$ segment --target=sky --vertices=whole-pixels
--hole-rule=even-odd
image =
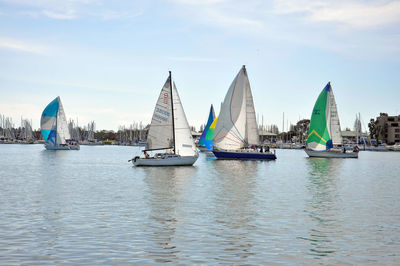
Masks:
[[[98,129],[117,130],[119,125],[128,125],[134,122],[150,123],[156,101],[170,69],[179,92],[189,124],[198,127],[207,121],[210,104],[214,105],[217,114],[230,84],[242,66],[246,64],[259,123],[266,125],[276,124],[282,131],[283,117],[285,126],[311,116],[311,111],[320,92],[330,80],[334,92],[342,128],[352,128],[358,112],[366,130],[369,119],[378,116],[381,111],[395,116],[400,114],[400,1],[324,0],[246,0],[168,0],[164,1],[46,0],[0,0],[0,114],[12,117],[17,127],[21,117],[33,120],[33,128],[39,128],[41,112],[55,97],[60,96],[68,119],[75,119],[81,127],[94,119]]]

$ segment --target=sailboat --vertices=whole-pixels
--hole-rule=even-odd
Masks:
[[[336,158],[358,158],[358,149],[356,149],[352,152],[348,152],[343,145],[342,135],[341,134],[340,123],[335,100],[332,88],[330,82],[327,84],[320,94],[314,106],[310,123],[308,137],[306,143],[306,147],[305,152],[311,157]]]
[[[211,125],[215,119],[215,114],[214,110],[213,105],[211,105],[208,119],[207,123],[203,131],[198,143],[198,147],[200,151],[206,151],[208,150],[205,144],[207,134],[209,130]]]
[[[259,138],[258,126],[256,120],[255,109],[249,81],[245,66],[243,66],[233,81],[229,89],[221,106],[221,110],[216,124],[213,141],[214,143],[213,154],[219,159],[252,159],[261,160],[276,159],[276,155],[268,151],[264,152],[261,147],[260,152],[256,148],[260,143]]]
[[[144,157],[136,157],[132,159],[132,163],[136,166],[176,166],[193,165],[197,159],[199,155],[194,142],[189,125],[186,118],[182,104],[175,85],[172,81],[171,72],[162,89],[156,104],[148,133],[147,141],[147,145],[144,151]],[[156,154],[152,157],[149,156],[148,151],[155,151],[157,150],[166,150],[166,152]]]
[[[61,100],[59,96],[47,105],[42,114],[41,119],[41,131],[43,138],[45,142],[45,148],[48,150],[80,150],[79,144],[71,140],[71,138],[65,114]]]

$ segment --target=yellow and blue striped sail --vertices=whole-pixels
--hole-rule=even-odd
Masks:
[[[41,119],[41,131],[44,141],[48,143],[55,144],[57,132],[56,133],[57,121],[57,114],[59,110],[59,97],[57,97],[51,102],[47,105],[42,114]]]
[[[215,128],[218,121],[218,117],[216,117],[210,126],[208,131],[207,132],[205,139],[205,146],[209,151],[213,150],[214,141],[213,143],[212,139],[213,140]]]
[[[207,123],[203,131],[198,144],[200,145],[198,146],[206,146],[205,143],[206,137],[208,132],[211,125],[215,119],[215,114],[214,110],[213,105],[211,105],[210,110],[210,111]]]

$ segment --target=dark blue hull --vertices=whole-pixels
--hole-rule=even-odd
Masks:
[[[245,152],[233,151],[231,152],[227,151],[223,151],[213,150],[214,155],[219,159],[230,159],[251,160],[274,160],[276,159],[276,155],[272,153],[251,152]]]

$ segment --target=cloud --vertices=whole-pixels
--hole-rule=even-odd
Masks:
[[[234,36],[249,42],[271,44],[279,46],[284,45],[288,48],[295,47],[309,47],[360,58],[376,58],[389,57],[393,59],[398,58],[399,46],[400,1],[380,0],[375,1],[363,0],[282,0],[267,1],[261,0],[242,1],[228,0],[210,0],[206,1],[184,0],[170,0],[175,6],[177,10],[176,15],[182,18],[186,24],[195,29],[199,23],[222,34],[221,39],[228,39]]]
[[[139,2],[133,2],[115,1],[104,4],[103,1],[97,0],[82,0],[84,1],[70,0],[57,1],[51,0],[37,0],[33,1],[27,0],[0,0],[0,2],[7,3],[8,13],[15,13],[19,15],[35,18],[46,17],[51,19],[64,20],[80,19],[87,17],[93,17],[106,20],[123,19],[127,19],[139,16],[144,13],[142,6],[146,5]]]
[[[0,36],[0,48],[11,50],[37,54],[47,54],[49,49],[50,48],[41,45],[31,44],[33,43],[28,43],[24,41],[7,38],[1,38]]]
[[[171,0],[178,8],[180,14],[189,14],[190,19],[194,19],[202,23],[212,26],[227,28],[233,28],[236,30],[259,30],[263,25],[262,20],[256,18],[255,14],[248,10],[253,10],[254,4],[247,1],[244,3],[225,0],[207,0],[203,1],[189,0]]]
[[[276,0],[275,3],[274,10],[276,14],[299,14],[305,21],[313,23],[327,22],[343,24],[355,28],[366,28],[377,27],[400,22],[400,1],[390,1],[392,2],[382,1],[370,2],[349,0],[351,1],[331,1],[333,2],[315,0],[311,1],[293,0]]]
[[[42,13],[46,16],[50,18],[57,19],[66,20],[73,19],[77,18],[77,16],[74,10],[68,10],[64,12],[60,13],[61,12],[56,12],[48,10],[43,10]]]
[[[93,1],[80,1],[66,0],[62,1],[42,0],[28,1],[30,0],[0,0],[8,4],[9,13],[13,13],[15,10],[17,14],[37,18],[43,16],[54,19],[68,20],[73,19],[77,17],[77,10],[88,4]]]
[[[180,11],[190,17],[192,20],[196,20],[212,26],[227,27],[233,28],[238,27],[249,29],[255,28],[255,31],[275,26],[270,23],[278,23],[287,18],[292,21],[303,22],[318,25],[322,22],[336,24],[335,26],[340,27],[344,25],[356,30],[360,29],[381,27],[394,24],[400,22],[400,1],[380,0],[376,1],[358,0],[337,0],[333,1],[325,0],[274,0],[273,2],[258,0],[247,1],[221,0],[207,0],[203,1],[189,0],[171,0],[174,4],[178,6]]]

